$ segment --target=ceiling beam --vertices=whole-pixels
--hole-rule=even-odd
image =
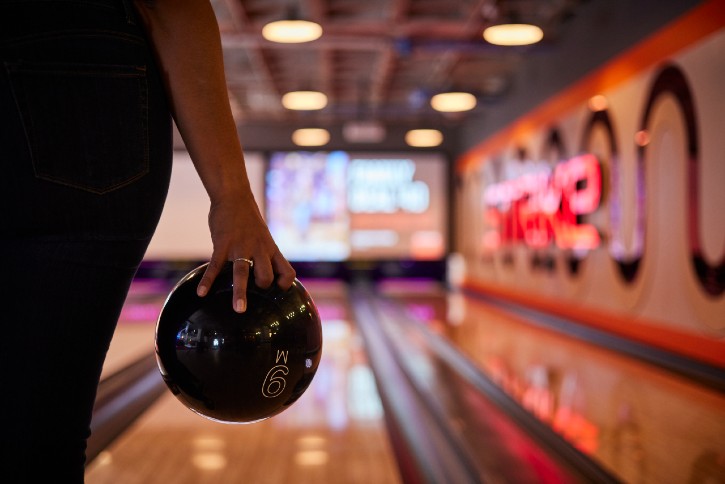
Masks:
[[[330,49],[355,50],[367,51],[384,49],[390,43],[387,39],[372,38],[364,36],[332,35],[326,33],[320,38],[304,46],[305,49]],[[272,50],[299,50],[302,44],[291,44],[270,42],[263,39],[258,34],[236,34],[224,33],[222,36],[222,45],[226,48],[239,48],[250,49],[263,47]]]
[[[449,88],[457,88],[450,85],[453,72],[457,65],[464,56],[463,51],[452,48],[444,53],[432,68],[427,80],[427,87],[432,88],[444,89]],[[482,12],[485,6],[491,3],[491,0],[478,0],[470,9],[466,17],[466,21],[461,27],[461,31],[469,38],[476,35],[480,35],[482,30],[483,20]],[[485,45],[482,40],[481,45]]]
[[[325,1],[321,0],[307,0],[308,10],[309,11],[308,20],[316,22],[320,24],[324,23],[324,22],[327,17],[327,6]]]
[[[376,110],[385,103],[389,95],[389,88],[393,78],[398,60],[398,55],[396,49],[391,44],[380,52],[378,61],[375,72],[372,78],[372,83],[370,95],[370,102],[374,110]],[[390,22],[396,25],[405,24],[407,21],[411,3],[412,0],[396,0],[392,6]]]
[[[241,1],[242,0],[224,0],[225,5],[230,14],[231,20],[233,25],[238,32],[241,32],[250,26],[251,22],[249,17]]]
[[[397,62],[397,54],[394,48],[390,47],[380,53],[376,68],[372,78],[372,85],[371,87],[370,100],[374,110],[387,101],[390,83],[391,84]]]
[[[246,46],[248,56],[254,72],[259,73],[259,83],[269,87],[275,95],[281,97],[282,93],[280,87],[277,83],[262,49],[259,44]],[[237,32],[243,32],[249,29],[250,25],[250,19],[241,0],[223,0],[230,14],[232,22]],[[228,38],[229,34],[225,33],[222,36],[222,46],[227,47],[228,43],[224,40]]]
[[[334,81],[334,51],[331,49],[322,49],[319,54],[320,70],[322,83],[321,88],[323,92],[327,93],[329,102],[334,102],[335,100],[336,93]]]
[[[409,18],[396,21],[392,18],[370,19],[347,19],[343,20],[330,18],[320,21],[323,31],[323,37],[313,42],[318,42],[328,35],[339,37],[349,36],[353,37],[374,36],[387,38],[410,37],[423,36],[430,39],[461,40],[470,38],[473,29],[483,24],[479,15],[478,18],[451,20],[428,18]],[[238,29],[237,34],[242,36],[248,41],[263,41],[261,34],[263,23],[246,23],[243,29]],[[396,8],[390,15],[397,15],[400,10]],[[225,2],[235,2],[235,0],[225,0]]]
[[[398,24],[403,22],[407,18],[409,10],[410,10],[411,0],[396,0],[393,4],[392,8],[391,17],[392,22]]]

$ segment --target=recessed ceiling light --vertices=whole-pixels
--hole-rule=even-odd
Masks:
[[[439,146],[443,140],[443,135],[439,130],[431,129],[415,129],[407,132],[405,136],[405,140],[408,145],[414,147],[432,147]]]
[[[327,130],[318,128],[304,128],[295,130],[292,135],[292,141],[299,146],[322,146],[328,143],[330,139],[330,135]]]
[[[282,43],[300,43],[309,42],[318,39],[322,34],[322,27],[318,24],[314,22],[303,20],[281,20],[267,23],[262,30],[262,34],[265,39],[273,42]]]
[[[543,33],[542,29],[534,25],[528,24],[501,24],[486,28],[483,33],[483,38],[488,42],[492,44],[506,46],[516,46],[533,44],[539,42],[543,37]]]
[[[285,108],[292,110],[316,110],[323,109],[327,104],[327,97],[324,93],[316,91],[293,91],[285,94],[282,98],[282,103]]]
[[[448,92],[437,94],[431,98],[431,106],[436,110],[442,112],[461,112],[473,109],[477,103],[475,96],[469,93],[463,92]]]

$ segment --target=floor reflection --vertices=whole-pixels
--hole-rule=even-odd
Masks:
[[[90,465],[86,473],[87,484],[123,483],[128,484],[147,484],[164,483],[185,484],[257,482],[274,483],[306,482],[399,484],[400,479],[383,420],[382,407],[359,333],[350,318],[345,287],[340,283],[304,283],[317,303],[323,322],[323,356],[315,378],[305,394],[286,411],[270,419],[250,425],[224,425],[199,417],[181,405],[170,393],[165,395]]]
[[[403,303],[409,314],[433,331],[449,339],[503,389],[524,407],[563,436],[575,446],[592,457],[627,482],[725,482],[725,396],[667,371],[530,324],[505,311],[461,294],[447,294],[439,287],[421,291],[411,287],[387,284],[380,289]]]

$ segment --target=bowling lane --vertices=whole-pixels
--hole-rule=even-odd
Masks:
[[[137,278],[133,282],[121,313],[117,327],[105,360],[101,378],[105,378],[140,358],[153,352],[154,348],[153,343],[155,324],[164,301],[172,286],[172,282],[158,278]]]
[[[545,328],[530,324],[513,314],[475,298],[447,293],[438,284],[426,282],[389,281],[379,285],[378,291],[399,302],[411,319],[417,322],[420,329],[451,341],[459,351],[475,362],[478,368],[524,407],[578,448],[625,482],[725,482],[725,395],[670,372]]]
[[[383,420],[383,412],[372,373],[368,365],[360,336],[351,319],[345,285],[335,281],[304,281],[314,298],[323,319],[323,357],[316,376],[308,390],[291,408],[274,418],[250,425],[225,425],[206,420],[190,412],[168,392],[161,398],[121,436],[88,466],[86,476],[87,484],[119,483],[199,483],[254,482],[399,483],[400,479]],[[134,326],[128,323],[119,326],[122,341],[124,327]],[[153,312],[154,303],[149,302],[147,310]],[[144,311],[137,309],[140,322]],[[114,349],[116,356],[123,350]]]

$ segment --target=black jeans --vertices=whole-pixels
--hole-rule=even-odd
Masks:
[[[171,116],[149,44],[128,0],[0,0],[0,255],[4,258],[0,313],[0,435],[2,442],[0,480],[7,482],[82,482],[91,412],[103,362],[127,291],[157,224],[167,192],[171,166]],[[6,481],[9,471],[18,473]]]

